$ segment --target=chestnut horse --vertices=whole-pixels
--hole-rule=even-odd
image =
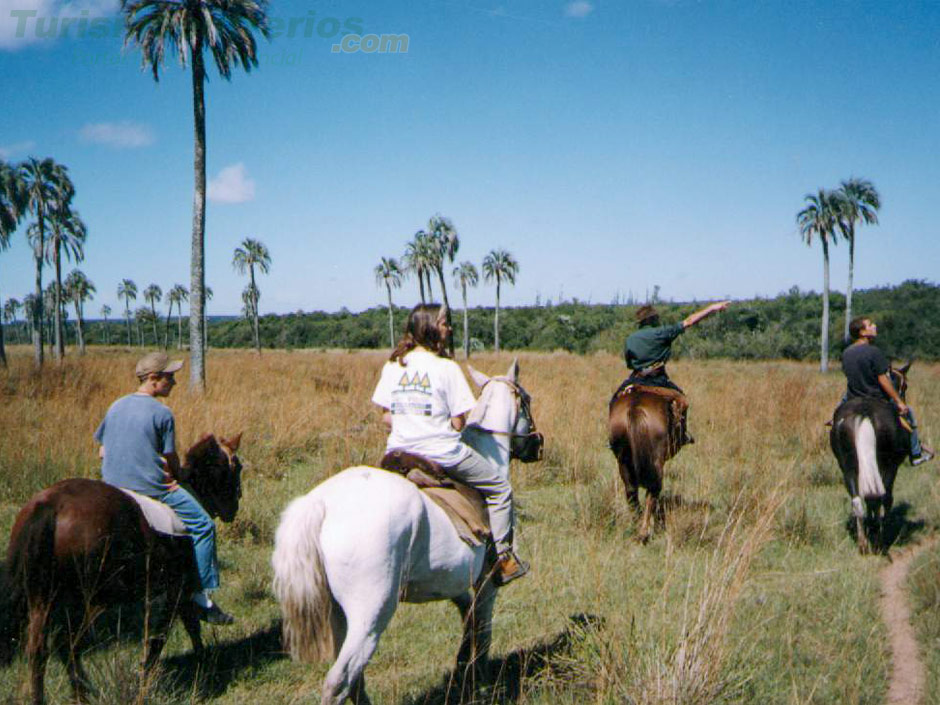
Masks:
[[[686,404],[684,396],[670,388],[630,385],[621,388],[612,400],[609,409],[609,445],[617,460],[620,474],[623,480],[628,504],[639,514],[639,488],[646,488],[645,506],[642,515],[638,537],[643,544],[648,541],[652,530],[651,522],[658,512],[658,500],[661,492],[664,464],[679,451],[681,436],[681,417]]]
[[[910,454],[910,434],[899,422],[898,412],[892,403],[886,400],[857,397],[843,402],[835,411],[830,432],[830,445],[842,471],[845,485],[851,499],[852,512],[856,520],[856,530],[858,546],[861,553],[869,553],[871,549],[865,529],[865,518],[876,522],[876,547],[884,552],[888,548],[883,541],[883,525],[886,516],[893,506],[893,486],[898,468]],[[906,376],[911,363],[899,369],[890,369],[889,374],[901,398],[905,398],[907,386]]]
[[[202,649],[198,609],[189,597],[201,588],[191,539],[187,536],[173,536],[156,533],[147,522],[138,504],[123,491],[95,479],[66,479],[34,495],[17,515],[11,534],[6,563],[0,567],[0,665],[8,665],[25,626],[33,704],[38,705],[44,701],[44,674],[48,654],[47,635],[54,623],[61,626],[54,648],[65,666],[76,700],[85,700],[91,688],[80,661],[82,641],[97,616],[110,605],[143,602],[148,621],[145,671],[149,671],[159,658],[174,616],[180,615],[197,655]],[[241,466],[236,456],[241,434],[229,440],[205,434],[186,454],[183,476],[189,489],[209,514],[230,522],[237,511],[241,489]]]

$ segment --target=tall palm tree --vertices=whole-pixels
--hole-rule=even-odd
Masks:
[[[823,253],[823,310],[821,326],[821,363],[820,370],[824,373],[828,371],[829,346],[829,241],[835,242],[834,237],[838,212],[838,204],[832,192],[819,188],[817,195],[809,194],[805,196],[806,205],[797,215],[797,221],[801,234],[810,247],[814,239],[819,239]]]
[[[127,343],[129,347],[132,345],[131,335],[130,312],[130,300],[136,300],[138,289],[136,284],[131,279],[123,279],[118,288],[117,293],[119,300],[123,298],[125,302],[125,316],[127,332]]]
[[[65,345],[63,323],[61,313],[64,309],[61,263],[63,250],[70,261],[82,262],[84,258],[83,246],[87,235],[87,230],[78,213],[72,210],[70,205],[71,195],[68,200],[60,203],[57,208],[50,212],[49,223],[49,238],[46,242],[46,262],[54,266],[56,289],[54,328],[55,338],[55,356],[58,362],[63,358]]]
[[[24,190],[25,210],[35,216],[35,283],[32,333],[34,345],[35,364],[40,368],[44,362],[43,339],[44,307],[42,281],[42,269],[45,252],[45,238],[47,223],[52,213],[71,200],[74,190],[66,166],[56,163],[51,157],[41,160],[31,157],[18,166],[18,174]]]
[[[444,272],[445,264],[453,263],[460,244],[456,228],[450,220],[438,213],[429,219],[427,232],[430,240],[431,261],[432,267],[437,274],[447,315],[448,324],[452,324],[451,309],[447,293]],[[450,354],[453,355],[453,336],[449,341]]]
[[[144,290],[143,295],[144,300],[150,304],[152,314],[151,319],[154,342],[154,346],[159,346],[157,329],[156,327],[158,318],[155,307],[162,299],[163,293],[161,288],[156,284],[152,283]]]
[[[103,304],[100,311],[104,320],[105,338],[106,345],[110,345],[110,340],[109,317],[112,312],[112,310],[110,306],[106,304]]]
[[[152,315],[152,309],[151,309],[144,306],[136,308],[134,316],[136,326],[138,347],[145,347],[144,331],[151,320]]]
[[[877,212],[881,206],[880,196],[870,181],[853,177],[841,182],[835,194],[838,207],[838,225],[843,237],[849,242],[849,266],[846,302],[844,333],[844,340],[849,340],[849,326],[852,316],[852,304],[854,271],[855,229],[856,224],[878,224]]]
[[[178,349],[183,350],[182,327],[182,302],[190,300],[190,293],[184,285],[176,284],[168,294],[168,299],[171,303],[171,313],[173,302],[177,307],[178,337]],[[193,314],[192,307],[190,307],[190,318]]]
[[[84,354],[85,350],[83,310],[85,301],[91,299],[96,291],[95,286],[82,271],[75,268],[67,277],[64,284],[66,296],[73,302],[76,315],[77,335],[80,354]]]
[[[260,290],[256,286],[255,271],[256,266],[263,273],[269,273],[271,262],[271,258],[267,248],[264,244],[257,240],[247,238],[235,249],[232,264],[238,273],[243,274],[248,271],[250,275],[250,291],[254,297],[251,307],[253,319],[253,336],[256,352],[260,354],[259,307]]]
[[[457,286],[461,289],[463,302],[463,337],[465,357],[468,360],[470,355],[469,336],[468,313],[467,290],[467,286],[476,287],[479,281],[479,275],[475,266],[469,260],[461,263],[453,269],[453,275]]]
[[[392,299],[392,288],[400,288],[402,281],[402,271],[398,261],[394,258],[390,258],[382,257],[380,263],[375,267],[374,272],[377,285],[384,284],[387,290],[389,315],[390,347],[395,348],[394,321],[394,309]]]
[[[432,261],[434,257],[434,249],[429,236],[425,231],[418,231],[412,240],[406,246],[406,250],[403,258],[404,270],[415,275],[418,280],[421,300],[423,304],[434,297],[431,288],[430,274],[433,268]],[[425,286],[427,286],[427,299],[425,293]]]
[[[489,251],[485,257],[482,264],[485,281],[496,280],[496,304],[494,324],[495,350],[498,354],[500,350],[499,337],[499,311],[501,282],[505,280],[508,284],[514,284],[519,268],[518,263],[508,251],[501,249]]]
[[[267,0],[182,0],[171,2],[164,0],[121,0],[125,21],[125,45],[134,44],[142,51],[142,64],[151,68],[155,82],[159,80],[159,74],[168,48],[177,54],[182,66],[190,65],[193,91],[194,135],[194,196],[191,271],[190,341],[191,349],[190,381],[193,388],[202,391],[205,387],[205,352],[203,346],[204,300],[204,267],[206,176],[206,150],[204,85],[206,80],[205,51],[210,53],[221,76],[229,81],[233,68],[240,65],[247,73],[258,64],[255,31],[268,38]]]
[[[22,217],[25,204],[24,184],[20,178],[18,171],[0,159],[0,251],[6,250],[9,246],[11,236],[16,229]],[[7,363],[2,326],[0,326],[0,365],[5,367]],[[17,339],[19,343],[19,335],[17,330]]]

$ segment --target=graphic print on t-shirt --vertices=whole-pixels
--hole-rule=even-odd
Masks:
[[[410,377],[406,371],[402,375],[398,383],[397,388],[392,391],[392,400],[391,413],[394,415],[398,414],[432,416],[432,405],[431,401],[432,393],[430,380],[427,373],[423,374],[416,372]]]

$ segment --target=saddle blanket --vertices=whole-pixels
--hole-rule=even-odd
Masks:
[[[186,536],[188,533],[185,526],[173,509],[167,505],[153,499],[126,489],[120,489],[138,503],[148,523],[155,532],[178,536]]]

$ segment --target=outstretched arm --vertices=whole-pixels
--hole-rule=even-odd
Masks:
[[[725,310],[730,305],[731,301],[722,301],[710,305],[690,315],[682,321],[683,328],[688,328],[696,324],[715,313]]]

